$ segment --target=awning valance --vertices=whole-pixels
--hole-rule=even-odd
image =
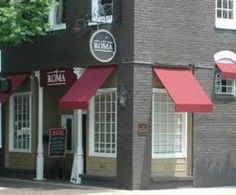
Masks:
[[[220,69],[222,78],[225,79],[236,79],[236,64],[232,64],[220,63],[216,63],[217,67]]]
[[[7,79],[9,79],[11,84],[11,92],[7,93],[0,93],[0,103],[5,103],[11,95],[11,94],[15,92],[20,85],[24,82],[28,75],[29,74],[19,74],[15,75],[11,75],[7,76]]]
[[[105,82],[115,69],[115,67],[113,66],[108,66],[104,67],[91,67],[86,70],[83,74],[72,86],[60,100],[59,104],[61,109],[88,109],[89,101],[96,93],[96,92]]]
[[[156,75],[160,80],[166,89],[168,93],[174,102],[175,104],[175,108],[176,112],[212,112],[213,108],[213,104],[191,72],[192,71],[180,69],[157,68],[153,68],[154,72]]]

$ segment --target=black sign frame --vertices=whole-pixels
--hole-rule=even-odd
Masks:
[[[113,35],[108,31],[104,29],[100,29],[100,30],[95,31],[92,35],[90,39],[89,48],[90,46],[90,51],[95,59],[101,62],[109,62],[115,57],[117,48],[116,41]]]
[[[66,155],[66,150],[67,134],[67,130],[64,128],[51,128],[49,132],[49,139],[48,152],[48,156],[51,157],[65,157]]]

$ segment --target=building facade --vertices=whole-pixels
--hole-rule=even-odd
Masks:
[[[236,111],[235,54],[235,0],[221,0],[201,1],[177,0],[174,4],[169,0],[156,1],[148,0],[143,1],[95,0],[77,0],[63,1],[49,13],[49,18],[52,28],[46,37],[36,37],[33,43],[26,43],[19,46],[2,48],[3,71],[11,82],[12,88],[10,93],[1,94],[3,125],[3,147],[1,151],[1,169],[7,172],[31,173],[38,181],[46,178],[71,180],[72,183],[80,183],[88,179],[114,181],[118,188],[133,189],[184,185],[203,186],[236,185],[236,146],[235,148],[236,129],[235,115]],[[115,55],[101,60],[102,56],[96,58],[91,47],[91,39],[100,29],[113,36],[116,43],[109,41]],[[52,150],[53,129],[67,129],[65,153],[56,157]],[[109,50],[110,45],[102,45],[103,41],[96,46],[101,50]]]

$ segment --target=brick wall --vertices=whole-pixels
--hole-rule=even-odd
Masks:
[[[144,188],[149,186],[150,179],[151,163],[151,126],[152,82],[152,69],[150,65],[140,64],[124,64],[119,66],[119,85],[126,85],[128,92],[128,99],[126,107],[122,108],[118,106],[118,127],[117,134],[118,132],[117,141],[117,183],[119,188],[134,189]],[[138,124],[147,124],[148,128],[148,136],[140,136],[138,133]]]
[[[235,162],[236,158],[236,125],[235,121],[236,111],[236,99],[231,97],[217,97],[213,96],[214,64],[213,54],[221,50],[230,50],[236,52],[236,38],[235,31],[215,29],[214,25],[215,21],[215,0],[205,0],[201,1],[189,0],[161,0],[157,1],[149,0],[140,1],[136,0],[135,5],[134,42],[134,57],[135,61],[146,62],[164,65],[183,65],[194,64],[197,66],[207,67],[211,69],[203,69],[199,68],[195,70],[198,80],[207,92],[210,98],[212,98],[214,103],[214,112],[207,114],[198,113],[194,115],[193,144],[193,177],[195,186],[222,185],[236,184],[236,166]]]

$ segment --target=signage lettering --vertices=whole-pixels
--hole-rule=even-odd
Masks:
[[[59,74],[55,73],[53,74],[50,75],[50,74],[47,75],[48,81],[47,79],[48,84],[61,83],[65,84],[64,83],[66,82],[65,77],[63,73],[57,73]]]
[[[46,71],[41,71],[40,74],[40,83],[41,87],[62,86],[69,84],[73,84],[76,80],[77,78],[73,71],[73,69],[58,69],[60,70]]]
[[[108,43],[104,42],[100,42],[99,40],[95,40],[94,45],[94,49],[97,51],[101,50],[105,52],[112,52],[113,51],[113,47],[112,44],[113,46],[112,42],[106,42]]]

